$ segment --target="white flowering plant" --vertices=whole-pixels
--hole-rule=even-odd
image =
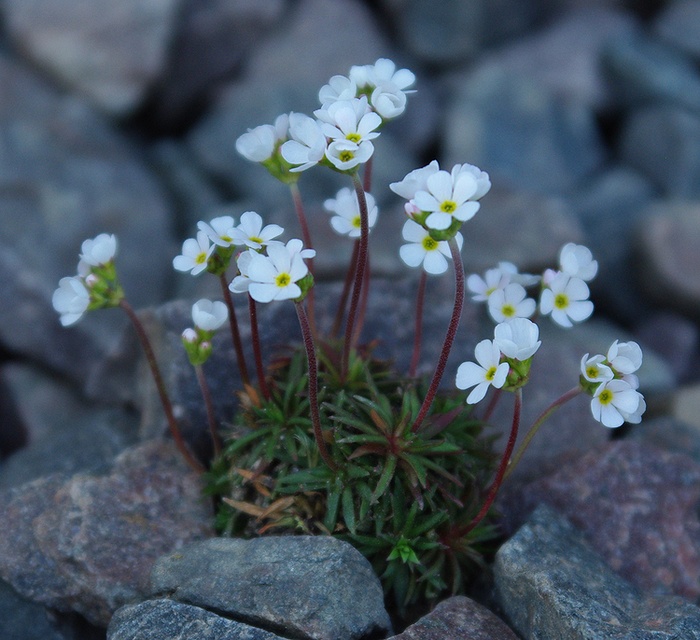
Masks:
[[[443,170],[435,160],[388,187],[405,201],[400,257],[408,267],[419,268],[413,353],[406,373],[373,356],[372,346],[358,342],[370,285],[369,237],[379,212],[370,190],[372,157],[383,126],[404,111],[416,76],[383,58],[371,65],[353,67],[347,76],[335,76],[319,91],[320,108],[311,115],[287,113],[240,136],[234,145],[239,153],[288,186],[303,238],[282,239],[285,230],[253,211],[198,222],[196,237],[185,240],[172,266],[195,277],[208,272],[219,280],[223,301],[199,300],[192,306],[192,326],[183,329],[182,342],[201,388],[213,443],[214,460],[202,461],[192,454],[181,433],[146,332],[125,297],[115,269],[116,237],[104,233],[83,243],[77,276],[61,279],[52,301],[64,326],[75,324],[88,310],[119,306],[130,316],[146,354],[174,440],[191,467],[206,473],[207,491],[217,499],[219,529],[226,535],[256,535],[272,532],[330,534],[350,542],[370,558],[397,610],[465,589],[466,575],[482,562],[482,552],[498,535],[492,508],[497,493],[546,419],[560,406],[582,392],[591,395],[591,416],[608,428],[639,422],[646,407],[636,374],[643,356],[636,342],[614,342],[606,354],[583,355],[579,383],[544,410],[527,431],[517,451],[524,388],[529,381],[531,364],[541,345],[538,322],[547,317],[566,330],[587,319],[593,311],[588,284],[599,268],[588,248],[570,242],[560,250],[558,267],[539,274],[522,273],[508,261],[466,278],[461,258],[463,229],[478,212],[492,185],[487,172],[467,163]],[[333,229],[355,247],[331,329],[322,335],[315,320],[313,245],[298,183],[303,175],[319,166],[346,175],[352,183],[324,202]],[[428,278],[446,273],[452,267],[456,294],[442,347],[429,380],[417,375],[422,339],[422,312]],[[216,416],[203,368],[213,349],[212,337],[228,323],[242,385],[240,414],[235,418]],[[460,321],[467,289],[474,303],[483,303],[495,324],[494,333],[476,345],[474,360],[459,365],[452,393],[439,390]],[[301,346],[265,362],[258,327],[257,304],[294,303],[301,329]],[[514,395],[513,417],[507,443],[499,461],[486,428],[503,391]],[[240,334],[234,297],[247,298],[256,380],[250,374]],[[478,418],[474,406],[490,395],[488,406]]]

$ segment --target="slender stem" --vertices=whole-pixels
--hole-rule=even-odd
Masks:
[[[425,293],[427,278],[427,273],[422,269],[419,282],[416,300],[415,328],[414,333],[414,346],[408,374],[409,378],[415,378],[420,355],[422,340],[423,318],[423,312]]]
[[[331,331],[331,337],[335,337],[340,329],[346,308],[351,286],[353,281],[353,277],[355,273],[359,249],[359,239],[353,243],[353,251],[346,275],[342,292],[339,300],[333,325]]]
[[[551,415],[556,410],[564,404],[578,395],[582,392],[582,388],[578,386],[571,389],[558,398],[543,411],[530,428],[512,459],[510,464],[505,474],[504,480],[510,475],[519,462],[527,448],[541,426]]]
[[[206,410],[208,424],[212,440],[215,456],[219,456],[221,452],[221,444],[218,432],[214,409],[210,391],[202,365],[195,365],[195,369],[197,377],[202,394]]]
[[[352,344],[356,345],[359,340],[364,324],[368,304],[369,290],[370,266],[370,258],[368,254],[360,300],[357,319],[356,321]]]
[[[371,192],[372,173],[373,165],[373,156],[371,156],[364,165],[363,178],[363,188],[366,194],[367,193]]]
[[[219,277],[225,303],[228,309],[229,323],[238,366],[242,381],[246,385],[250,385],[250,379],[241,340],[239,328],[232,296],[227,283],[225,274],[221,273]]]
[[[485,423],[489,421],[499,401],[503,394],[503,389],[501,388],[496,389],[491,398],[484,414],[480,421]]]
[[[289,185],[297,217],[301,228],[302,236],[305,248],[313,249],[312,241],[300,191],[296,182],[294,182]],[[307,297],[308,313],[310,324],[314,336],[316,332],[315,319],[315,292],[313,286],[308,292]],[[307,262],[310,273],[314,276],[314,261],[311,257]]]
[[[309,374],[309,384],[308,393],[310,410],[315,439],[321,456],[324,461],[332,471],[337,471],[337,466],[332,459],[329,453],[324,440],[323,435],[318,404],[318,367],[313,339],[307,315],[301,302],[295,302],[296,309],[302,332],[303,339],[307,355],[308,368]]]
[[[478,513],[469,524],[459,530],[459,537],[464,536],[476,527],[486,515],[494,502],[500,487],[504,481],[506,472],[517,437],[521,417],[522,401],[522,389],[518,388],[515,392],[515,398],[512,425],[510,435],[495,477],[487,492],[487,497]]]
[[[455,301],[452,314],[442,349],[430,385],[416,419],[412,427],[412,432],[417,432],[429,410],[436,394],[445,369],[450,352],[458,329],[464,302],[464,286],[465,282],[463,266],[459,249],[456,240],[452,238],[449,243],[455,271]]]
[[[342,377],[345,377],[349,359],[349,354],[354,334],[354,328],[357,316],[361,290],[363,285],[368,253],[368,237],[369,233],[368,212],[364,189],[356,172],[352,177],[360,211],[360,236],[354,284],[345,331],[345,337],[342,361]]]
[[[176,420],[171,402],[166,390],[163,378],[148,336],[143,325],[135,311],[126,300],[122,299],[118,305],[126,312],[134,327],[143,349],[153,377],[172,437],[178,449],[191,468],[199,473],[204,471],[203,465],[193,456],[184,440]]]
[[[257,316],[257,309],[255,300],[249,295],[248,297],[251,332],[256,369],[259,385],[264,398],[269,401],[270,394],[265,377],[265,372],[263,363]]]

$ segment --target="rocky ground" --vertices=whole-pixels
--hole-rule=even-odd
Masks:
[[[700,639],[700,380],[699,367],[700,265],[700,1],[446,0],[206,0],[4,0],[0,10],[0,396],[0,637],[17,640],[360,638]],[[216,282],[173,272],[172,259],[200,220],[251,209],[299,234],[288,192],[262,169],[235,154],[234,142],[243,131],[291,110],[309,113],[317,106],[317,91],[333,75],[386,56],[417,73],[417,88],[403,117],[385,128],[376,145],[373,190],[381,211],[371,250],[375,281],[369,303],[367,336],[381,336],[380,352],[407,366],[416,278],[398,259],[403,204],[385,186],[437,156],[443,166],[466,161],[489,171],[494,187],[465,231],[465,270],[478,272],[504,259],[534,272],[554,263],[561,244],[571,241],[589,245],[602,267],[592,286],[596,317],[570,332],[547,325],[525,397],[524,421],[532,420],[553,398],[575,384],[582,353],[604,352],[615,338],[639,340],[646,357],[639,378],[649,406],[643,424],[613,432],[592,421],[584,398],[562,408],[540,433],[500,500],[505,540],[477,593],[451,598],[397,636],[383,606],[379,584],[363,557],[346,545],[322,538],[228,540],[214,539],[211,509],[200,497],[200,484],[164,437],[165,423],[134,338],[118,310],[90,314],[70,330],[61,327],[50,300],[60,278],[74,273],[81,241],[104,231],[119,236],[118,269],[126,291],[152,335],[184,430],[195,447],[205,448],[203,407],[179,338],[195,298],[217,295]],[[350,249],[331,232],[321,203],[342,185],[340,177],[320,170],[299,181],[313,225],[321,318],[329,318]],[[453,292],[449,277],[429,281],[423,371],[441,346]],[[238,379],[231,365],[232,348],[223,336],[206,368],[220,416],[232,416]],[[482,309],[467,303],[446,381],[489,328]],[[260,311],[265,345],[298,338],[293,309],[273,304]]]

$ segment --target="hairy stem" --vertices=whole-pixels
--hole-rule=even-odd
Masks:
[[[543,423],[561,406],[581,393],[582,391],[581,387],[577,386],[566,392],[546,408],[538,417],[528,431],[518,449],[513,457],[505,475],[504,479],[508,477],[516,467],[530,443]]]
[[[351,285],[352,285],[357,263],[359,248],[359,239],[353,243],[353,251],[345,278],[342,292],[339,300],[333,325],[330,333],[330,337],[334,338],[339,332],[345,312],[350,292]]]
[[[456,241],[453,237],[449,242],[455,273],[455,301],[452,314],[443,345],[430,385],[422,404],[417,417],[412,426],[412,431],[417,432],[421,427],[422,423],[430,408],[439,387],[457,331],[461,317],[465,293],[464,288],[465,282],[464,271],[459,248]]]
[[[423,318],[423,312],[425,293],[427,278],[427,273],[422,269],[416,299],[416,307],[415,322],[413,351],[408,374],[409,378],[415,378],[420,355],[422,340]]]
[[[202,365],[195,365],[195,370],[197,378],[202,394],[206,410],[208,424],[212,440],[214,452],[215,456],[219,456],[221,452],[221,444],[219,436],[211,394]]]
[[[178,449],[190,467],[198,473],[204,472],[204,467],[192,454],[183,438],[173,411],[172,405],[166,389],[162,375],[149,339],[144,327],[137,314],[128,302],[123,298],[118,304],[127,314],[133,325],[143,349],[165,413],[171,435]]]
[[[355,172],[352,177],[360,211],[360,237],[354,283],[346,326],[342,362],[342,378],[346,376],[350,350],[353,340],[361,292],[364,281],[367,262],[369,229],[368,212],[364,189],[358,176]]]
[[[459,530],[459,535],[464,536],[476,527],[486,515],[491,507],[504,480],[511,456],[517,437],[521,418],[522,400],[522,389],[518,388],[515,392],[515,398],[512,423],[510,435],[494,480],[489,488],[487,492],[487,496],[479,512],[468,525]]]
[[[337,471],[337,466],[332,459],[329,453],[323,438],[318,401],[318,367],[313,339],[307,315],[301,302],[295,302],[296,309],[302,333],[304,345],[306,350],[309,376],[309,384],[308,393],[310,410],[315,440],[322,458],[331,470]]]
[[[313,248],[311,237],[300,191],[296,182],[289,184],[296,214],[301,228],[303,242],[305,247],[311,249]],[[307,297],[308,315],[312,332],[315,334],[316,329],[315,324],[315,292],[313,286],[308,292]],[[314,276],[314,260],[311,258],[307,260],[309,271]]]
[[[219,277],[224,300],[228,310],[229,324],[231,332],[234,349],[236,354],[236,358],[242,382],[246,385],[250,385],[250,379],[241,340],[239,328],[232,296],[227,283],[225,274],[221,273]]]
[[[249,295],[248,297],[251,332],[256,370],[260,389],[265,399],[269,401],[270,394],[265,377],[265,372],[263,362],[257,315],[257,308],[255,300]]]

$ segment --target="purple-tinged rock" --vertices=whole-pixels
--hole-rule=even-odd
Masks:
[[[494,566],[496,597],[510,623],[522,637],[564,640],[673,640],[700,640],[700,608],[676,596],[644,596],[640,591],[614,572],[597,552],[598,544],[589,547],[582,533],[576,530],[567,520],[543,504],[507,543],[499,549]]]
[[[672,593],[693,599],[700,596],[700,522],[697,511],[700,498],[700,465],[685,455],[667,452],[635,441],[617,441],[594,449],[577,459],[569,459],[557,473],[520,487],[501,507],[506,517],[506,528],[512,532],[539,503],[546,503],[568,518],[602,556],[612,569],[639,588],[656,593]]]
[[[438,604],[435,609],[399,634],[388,640],[434,640],[438,638],[442,640],[516,640],[516,635],[505,623],[489,610],[469,598],[461,596],[454,596]]]
[[[108,476],[77,475],[70,479],[59,476],[51,476],[0,494],[0,529],[5,533],[0,539],[0,575],[25,597],[62,611],[77,611],[94,624],[105,626],[116,608],[140,598],[147,592],[151,566],[158,557],[191,542],[213,535],[211,507],[202,496],[199,478],[187,468],[173,445],[165,441],[151,441],[126,451],[117,458]]]

